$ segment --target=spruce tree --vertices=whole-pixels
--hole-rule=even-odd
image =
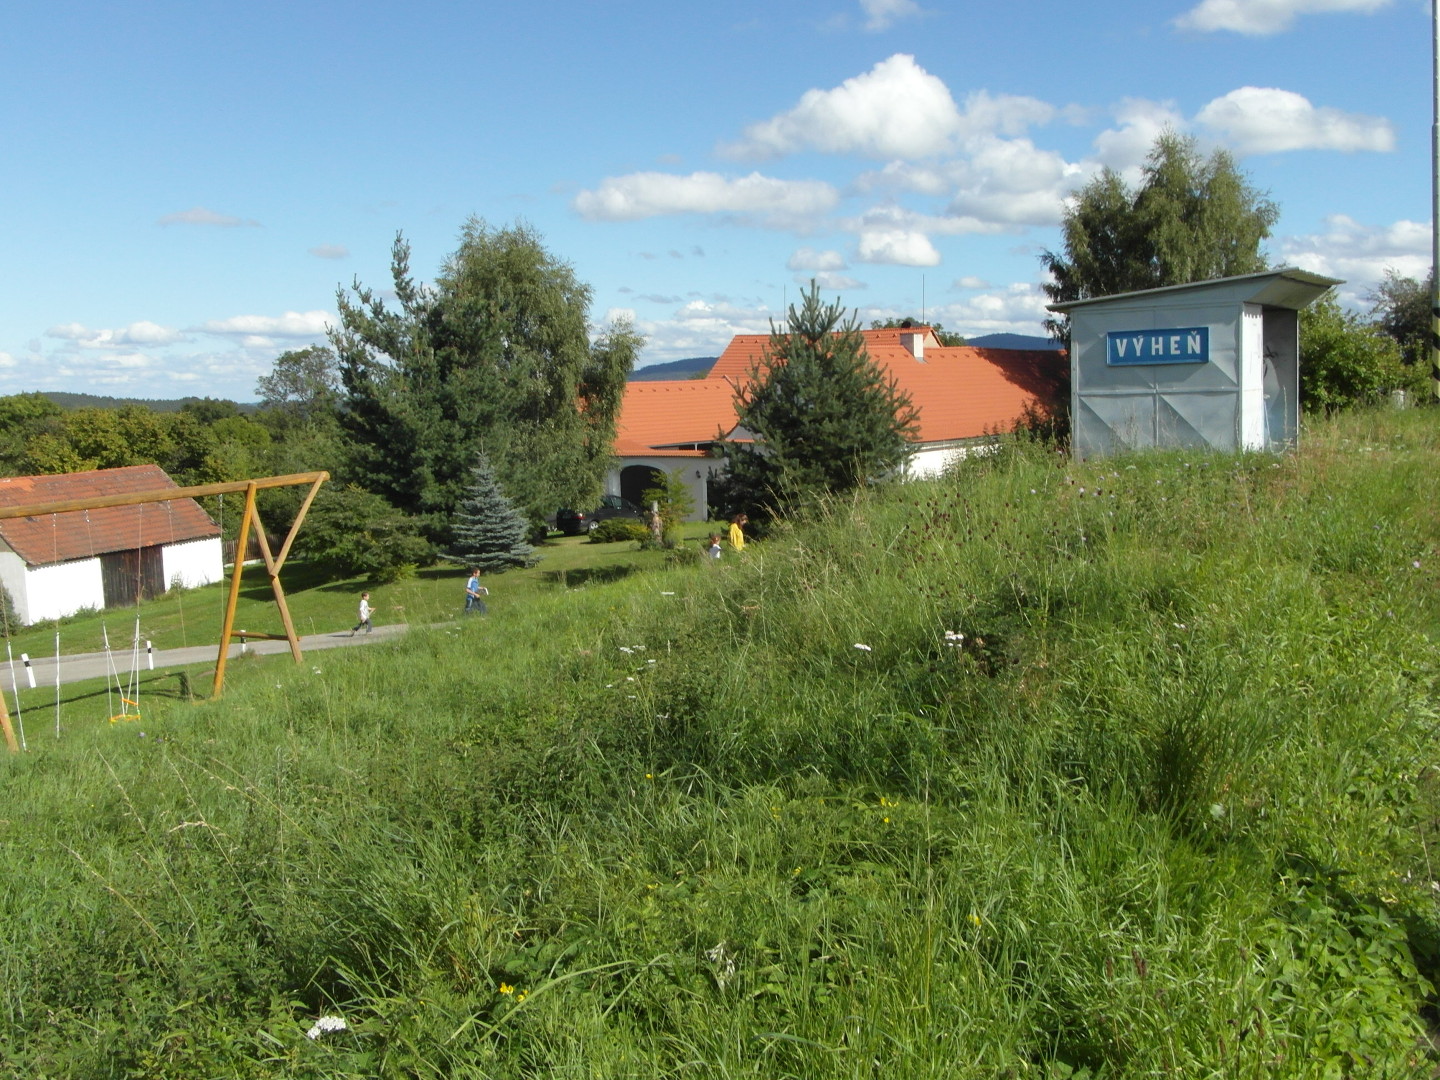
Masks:
[[[813,280],[798,309],[790,306],[787,330],[772,329],[770,343],[734,399],[740,426],[754,437],[750,442],[731,441],[723,444],[729,475],[724,486],[731,509],[762,517],[792,514],[813,503],[820,495],[850,490],[899,469],[909,455],[919,416],[906,393],[867,355],[863,336],[838,301],[825,305]]]
[[[458,507],[452,523],[455,539],[447,554],[454,560],[490,573],[532,565],[534,561],[534,549],[527,539],[530,528],[528,521],[503,493],[488,461],[482,452],[471,469],[471,482]]]

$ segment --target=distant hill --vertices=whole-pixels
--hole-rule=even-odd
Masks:
[[[1027,334],[982,334],[982,337],[965,337],[965,344],[979,348],[1060,348],[1060,344],[1048,337],[1032,337]]]
[[[41,392],[41,396],[64,409],[71,410],[86,408],[117,409],[127,406],[139,406],[161,413],[178,412],[188,404],[199,402],[206,399],[191,396],[179,399],[146,399],[122,398],[67,392]],[[258,410],[258,403],[235,403],[241,413],[250,413]]]
[[[653,364],[632,371],[629,377],[630,381],[681,380],[704,376],[719,357],[711,356],[682,359],[665,363]]]
[[[1051,338],[1043,336],[1031,336],[1008,333],[997,333],[982,336],[965,338],[967,345],[975,347],[1020,350],[1057,350],[1062,347]]]

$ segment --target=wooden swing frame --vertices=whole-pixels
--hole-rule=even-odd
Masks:
[[[222,692],[231,638],[287,640],[297,665],[304,659],[279,577],[298,531],[328,472],[321,471],[178,488],[155,489],[112,496],[101,496],[0,508],[0,519],[35,517],[110,507],[136,505],[241,492],[245,493],[245,506],[222,624],[212,695],[218,698]],[[251,528],[255,527],[258,543],[285,631],[283,635],[234,630],[235,613]],[[256,495],[259,490],[302,485],[311,485],[278,554],[273,554],[256,506]],[[4,697],[0,695],[0,726],[11,752],[19,752]]]

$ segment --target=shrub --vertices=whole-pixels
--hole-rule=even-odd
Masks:
[[[644,543],[649,539],[649,530],[643,522],[620,518],[616,518],[600,522],[590,533],[590,542],[595,543],[608,543],[622,541],[633,541]]]
[[[354,486],[323,488],[296,538],[295,553],[328,564],[343,576],[364,575],[377,582],[393,582],[412,574],[416,564],[427,563],[433,559],[433,548],[419,534],[419,522],[392,507],[384,498]]]

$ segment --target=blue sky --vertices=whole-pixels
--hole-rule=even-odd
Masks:
[[[407,236],[418,276],[433,274],[471,214],[497,225],[528,221],[593,290],[592,322],[629,315],[648,340],[641,364],[720,352],[733,333],[764,331],[812,277],[864,318],[919,314],[965,334],[1042,332],[1041,250],[1059,247],[1062,201],[1105,164],[1134,177],[1155,135],[1168,126],[1228,150],[1282,209],[1269,257],[1348,280],[1342,297],[1358,308],[1389,267],[1418,278],[1430,265],[1431,22],[1424,0],[1121,0],[1098,4],[921,0],[775,0],[707,5],[652,2],[412,3],[18,3],[9,4],[0,55],[0,394],[53,389],[162,399],[190,394],[253,400],[255,383],[281,352],[323,340],[338,288],[356,280],[385,289],[394,234]]]

